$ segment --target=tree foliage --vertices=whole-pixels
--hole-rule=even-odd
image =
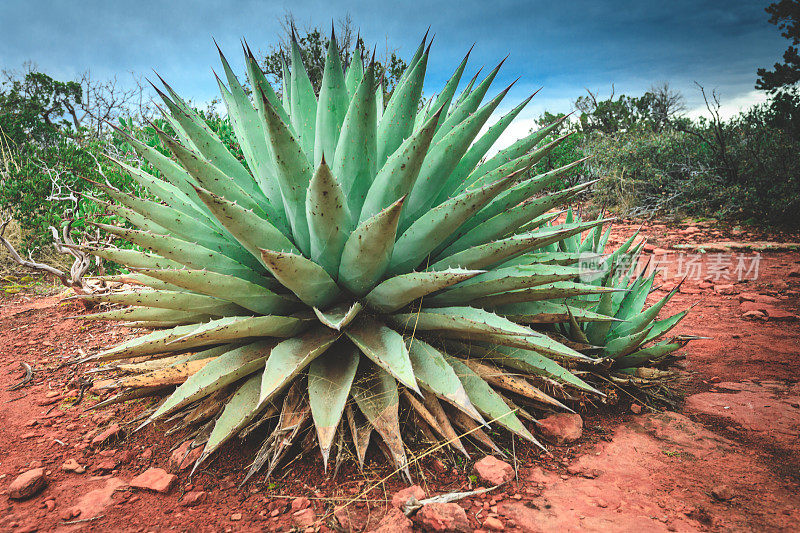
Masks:
[[[326,53],[330,41],[329,34],[322,27],[311,26],[298,33],[296,19],[288,13],[282,20],[282,34],[277,42],[260,54],[259,63],[270,81],[280,84],[285,66],[291,64],[291,41],[293,34],[299,45],[308,76],[316,93],[318,94],[323,75]],[[369,61],[372,54],[378,52],[368,50],[364,41],[356,30],[349,16],[338,21],[336,39],[339,46],[341,62],[345,69],[354,61]],[[400,76],[407,66],[404,60],[399,57],[396,52],[388,47],[379,55],[375,65],[376,79],[383,80],[384,93],[390,94]]]
[[[795,85],[800,81],[800,54],[797,47],[800,42],[800,0],[780,0],[766,7],[766,12],[770,14],[769,22],[777,26],[781,31],[781,35],[792,42],[784,53],[782,63],[775,63],[772,70],[760,67],[757,72],[759,77],[756,83],[756,88],[770,92],[791,91],[795,89]]]

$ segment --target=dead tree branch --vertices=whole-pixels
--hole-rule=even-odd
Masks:
[[[5,231],[11,220],[10,218],[3,221],[0,225],[0,243],[9,253],[13,261],[22,266],[47,273],[57,277],[64,286],[71,288],[80,293],[88,292],[82,277],[88,272],[92,265],[92,256],[76,247],[75,243],[70,234],[71,222],[63,226],[61,236],[53,226],[48,227],[53,234],[54,246],[59,253],[72,256],[74,260],[69,272],[67,273],[55,267],[35,261],[29,253],[28,259],[23,258],[9,241],[4,236]]]

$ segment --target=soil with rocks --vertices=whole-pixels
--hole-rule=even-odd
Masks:
[[[441,452],[413,461],[414,488],[393,476],[376,450],[371,451],[363,473],[346,460],[334,477],[315,454],[299,457],[270,480],[259,479],[238,487],[259,441],[252,439],[230,447],[189,478],[184,434],[166,435],[158,424],[134,434],[125,422],[146,408],[149,400],[137,400],[95,411],[87,409],[112,393],[93,390],[87,370],[65,362],[123,340],[135,332],[110,323],[85,323],[72,317],[85,311],[72,300],[16,294],[0,301],[0,531],[304,531],[732,531],[796,531],[800,518],[800,339],[800,254],[792,244],[800,241],[796,236],[764,234],[698,224],[648,224],[643,233],[650,237],[647,248],[665,271],[650,299],[660,298],[686,276],[664,313],[695,307],[675,332],[705,337],[685,347],[683,403],[678,411],[657,412],[620,393],[616,405],[581,411],[582,425],[566,418],[547,422],[554,433],[549,456],[509,440],[506,444],[517,453],[505,461],[485,460],[477,451],[469,462]],[[497,488],[450,503],[428,504],[409,519],[400,511],[426,498],[507,480]],[[617,245],[636,230],[633,224],[621,224],[612,238]],[[26,378],[23,363],[31,367],[31,380],[9,391]]]

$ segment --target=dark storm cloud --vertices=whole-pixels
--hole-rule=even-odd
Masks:
[[[585,86],[606,93],[614,82],[619,92],[639,93],[652,83],[669,80],[696,104],[693,80],[718,88],[726,98],[738,98],[752,91],[756,68],[773,64],[786,45],[763,11],[768,1],[597,1],[536,2],[469,0],[429,2],[319,1],[270,2],[247,0],[225,1],[107,1],[1,0],[0,9],[0,65],[12,69],[28,59],[56,77],[66,78],[88,69],[97,77],[133,72],[148,75],[154,68],[189,98],[204,100],[213,96],[215,89],[210,69],[218,64],[211,38],[215,37],[231,57],[237,57],[240,37],[244,37],[256,48],[265,49],[279,28],[278,18],[290,8],[299,22],[327,26],[331,20],[349,13],[368,41],[398,48],[402,56],[410,54],[428,25],[437,36],[427,78],[430,87],[440,87],[472,42],[477,42],[471,66],[492,65],[507,54],[511,54],[497,82],[498,86],[521,76],[511,95],[519,97],[544,84],[535,110],[545,105],[560,106],[579,95]]]

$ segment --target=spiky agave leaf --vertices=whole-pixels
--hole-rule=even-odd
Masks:
[[[186,103],[165,84],[165,115],[178,138],[156,130],[175,161],[132,138],[131,143],[159,174],[120,164],[152,197],[144,199],[109,190],[117,209],[135,228],[97,226],[145,250],[97,249],[92,252],[136,271],[121,279],[136,284],[133,290],[87,297],[93,302],[135,306],[87,316],[163,328],[87,358],[98,362],[138,358],[135,363],[106,366],[135,373],[117,384],[130,388],[120,398],[154,393],[169,385],[180,385],[146,420],[181,419],[180,426],[205,423],[195,442],[204,447],[200,462],[240,432],[248,435],[266,422],[272,429],[247,476],[266,464],[271,473],[306,422],[312,420],[325,466],[337,435],[351,435],[360,464],[372,439],[400,470],[409,473],[399,409],[410,406],[422,424],[468,455],[455,429],[466,429],[480,445],[499,451],[482,425],[498,426],[538,445],[520,418],[531,417],[514,402],[550,409],[567,409],[568,393],[602,395],[589,377],[599,369],[635,367],[665,358],[680,342],[658,342],[678,319],[655,320],[668,297],[647,310],[642,307],[653,280],[608,275],[608,268],[633,244],[603,260],[603,220],[584,222],[570,215],[566,224],[548,224],[558,213],[551,212],[587,188],[588,183],[548,195],[541,192],[577,163],[540,175],[531,175],[531,167],[564,139],[543,143],[557,125],[548,125],[487,159],[485,155],[530,97],[481,135],[481,131],[509,88],[483,103],[500,64],[479,82],[477,74],[458,98],[454,93],[466,66],[466,57],[438,97],[427,106],[419,106],[430,50],[426,35],[387,103],[375,77],[374,59],[364,64],[359,51],[345,73],[332,35],[319,96],[313,93],[296,40],[291,40],[291,65],[284,65],[281,98],[268,83],[246,44],[243,51],[253,95],[249,96],[222,55],[225,82],[217,80],[245,161],[237,160]],[[578,263],[588,254],[600,259],[606,275],[582,282]]]

